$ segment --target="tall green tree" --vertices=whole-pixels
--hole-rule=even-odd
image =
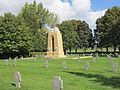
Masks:
[[[78,36],[75,30],[74,26],[71,21],[64,21],[60,24],[62,25],[57,26],[59,27],[62,34],[63,42],[64,52],[66,52],[66,50],[69,50],[71,54],[71,51],[74,47],[75,49],[75,47],[78,43],[78,39],[77,41],[78,37]]]
[[[88,24],[84,21],[82,21],[78,20],[77,23],[77,29],[76,30],[78,34],[79,38],[78,42],[79,40],[79,42],[77,47],[82,48],[86,51],[86,50],[90,45],[91,41],[90,43],[90,39],[92,38],[91,32],[92,33],[90,29]]]
[[[105,15],[98,19],[97,20],[96,22],[99,36],[100,36],[100,45],[103,46],[107,46],[105,47],[112,46],[114,47],[114,51],[116,51],[116,48],[119,42],[118,43],[118,38],[120,38],[120,36],[116,34],[118,34],[118,32],[116,32],[117,28],[116,27],[116,23],[117,25],[120,15],[120,7],[113,7],[109,9],[105,12]]]
[[[5,13],[2,17],[1,15],[0,22],[0,49],[2,53],[7,55],[8,56],[15,55],[16,53],[20,54],[22,52],[24,54],[28,53],[30,48],[30,42],[31,40],[30,35],[28,31],[28,29],[24,24],[21,19],[22,18],[15,17],[13,14],[9,13]]]
[[[47,46],[46,43],[42,43],[47,41],[45,37],[47,37],[47,35],[45,31],[44,33],[42,29],[43,25],[44,22],[48,24],[52,27],[54,27],[59,21],[59,19],[57,15],[53,13],[52,13],[47,9],[43,7],[42,3],[38,3],[38,5],[35,0],[32,4],[30,4],[26,3],[23,7],[20,13],[20,14],[23,18],[27,26],[28,28],[29,26],[30,31],[32,34],[32,39],[34,51],[38,51],[47,50]],[[43,33],[45,34],[40,34]],[[39,45],[41,46],[38,46]]]
[[[89,47],[89,43],[91,32],[91,31],[88,25],[85,21],[75,20],[70,20],[66,21],[63,21],[62,23],[59,27],[62,33],[63,39],[64,49],[67,50],[69,49],[71,53],[71,49],[76,49],[76,53],[78,48],[82,48],[87,49],[85,48]]]

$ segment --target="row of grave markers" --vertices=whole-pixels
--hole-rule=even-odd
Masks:
[[[54,90],[62,90],[63,88],[63,80],[60,80],[62,79],[58,76],[54,76],[53,80],[52,81]],[[20,88],[21,76],[20,72],[16,71],[14,75],[15,79],[15,82],[16,88]],[[115,72],[117,71],[118,65],[115,61],[114,62],[112,58],[109,54],[107,57],[108,57],[109,63],[110,63],[112,67],[112,71]],[[85,62],[83,68],[84,70],[88,70],[89,66],[90,66],[89,63],[90,62]],[[67,62],[65,61],[63,61],[62,65],[63,69],[66,69],[67,67]],[[47,60],[49,59],[45,60],[44,66],[47,68],[48,68],[49,60]],[[96,61],[98,57],[98,56],[94,57],[93,58],[93,62],[97,62]],[[17,60],[15,57],[14,62],[15,67],[16,66]],[[79,56],[78,58],[78,62],[80,62],[81,58]],[[8,65],[8,60],[6,60],[6,65]]]
[[[112,57],[109,55],[107,55],[109,62],[110,63],[112,67],[112,71],[115,72],[117,71],[118,65],[115,61],[113,61]],[[84,70],[88,70],[89,66],[90,66],[89,63],[90,62],[85,62],[83,66],[83,67]],[[48,66],[50,59],[46,58],[48,59],[45,59],[44,63],[44,67],[48,68]],[[62,66],[63,69],[66,69],[67,67],[67,62],[65,61],[63,61]],[[96,57],[93,57],[93,62],[96,62],[97,58],[99,57],[97,53]],[[13,59],[14,65],[15,66],[16,66],[17,60],[17,58],[15,58]],[[7,66],[10,59],[8,60],[9,59],[4,60],[6,61],[6,64]],[[81,60],[80,55],[78,58],[78,62],[82,61]]]
[[[17,58],[15,58],[13,59],[14,65],[15,66],[16,66],[17,60]],[[6,64],[7,66],[9,62],[9,60],[10,60],[12,59],[7,59],[5,60]]]
[[[52,81],[53,87],[54,90],[62,90],[63,88],[63,81],[60,76],[54,76]],[[15,71],[14,77],[15,85],[16,88],[20,88],[21,86],[21,73],[19,71]]]

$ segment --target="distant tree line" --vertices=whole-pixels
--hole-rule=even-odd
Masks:
[[[6,58],[10,57],[21,56],[28,56],[29,54],[29,52],[34,52],[41,51],[39,52],[47,51],[47,31],[44,27],[43,23],[45,22],[51,26],[49,27],[53,27],[55,26],[59,27],[60,30],[62,34],[64,51],[66,52],[68,49],[71,54],[71,50],[74,49],[76,53],[77,51],[77,50],[82,48],[83,49],[86,51],[86,49],[90,47],[93,48],[96,40],[98,43],[99,48],[108,47],[114,47],[114,52],[119,45],[120,48],[120,29],[119,31],[120,25],[120,8],[118,7],[114,7],[110,9],[107,10],[104,16],[100,18],[96,21],[97,27],[94,31],[95,31],[95,35],[93,37],[92,31],[89,27],[89,26],[85,21],[77,20],[69,20],[63,21],[60,25],[59,22],[59,17],[55,14],[51,12],[47,9],[45,7],[44,8],[42,3],[38,3],[38,5],[35,0],[32,4],[30,4],[26,3],[22,8],[18,15],[16,15],[16,16],[11,13],[10,12],[0,16],[0,56],[2,56]]]

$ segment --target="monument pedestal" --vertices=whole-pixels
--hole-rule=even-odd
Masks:
[[[54,30],[48,33],[48,46],[47,57],[65,57],[63,50],[62,36],[58,28],[56,27],[52,29]]]

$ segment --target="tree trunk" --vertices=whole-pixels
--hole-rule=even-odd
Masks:
[[[106,46],[106,51],[108,54],[108,46]]]
[[[71,54],[71,48],[69,48],[70,56]]]
[[[116,51],[116,45],[114,45],[114,54]]]
[[[118,48],[120,54],[120,45]]]
[[[75,48],[75,53],[77,53],[77,51],[78,47]]]
[[[67,54],[67,50],[65,48],[64,50],[65,56]]]

